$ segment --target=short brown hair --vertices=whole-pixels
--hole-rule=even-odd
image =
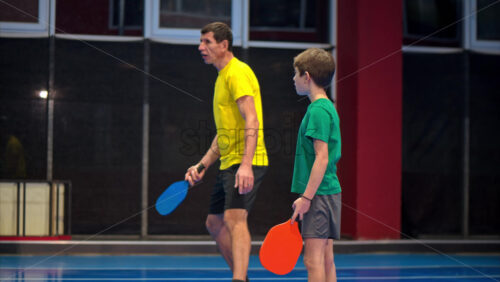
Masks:
[[[215,41],[219,43],[224,40],[228,40],[228,51],[232,52],[233,38],[232,31],[230,27],[226,24],[222,22],[214,22],[204,26],[201,31],[202,35],[207,33],[209,32],[213,32]]]
[[[330,86],[333,76],[335,72],[335,62],[333,56],[328,52],[322,49],[316,48],[311,48],[304,51],[295,57],[293,65],[298,71],[301,76],[307,71],[313,80],[317,85],[326,89]]]

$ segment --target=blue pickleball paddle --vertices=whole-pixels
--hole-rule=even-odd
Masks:
[[[158,198],[156,202],[155,207],[159,214],[163,215],[167,215],[174,211],[185,198],[187,194],[189,187],[189,182],[184,180],[182,181],[178,181],[170,185]],[[205,168],[203,164],[200,164],[197,169],[198,173],[202,171]]]

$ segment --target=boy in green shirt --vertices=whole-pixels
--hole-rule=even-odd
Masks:
[[[338,114],[333,104],[328,98],[325,89],[330,86],[335,70],[335,63],[331,54],[321,49],[311,48],[301,53],[294,58],[295,77],[293,78],[297,94],[303,96],[307,95],[311,102],[299,128],[291,192],[302,194],[293,204],[294,212],[292,218],[292,223],[298,218],[303,221],[301,231],[305,242],[304,263],[308,272],[308,281],[336,281],[336,274],[333,255],[333,239],[340,239],[341,188],[336,172],[341,153],[341,141]]]

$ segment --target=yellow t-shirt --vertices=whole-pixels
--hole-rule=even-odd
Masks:
[[[268,166],[268,160],[264,140],[262,107],[259,83],[251,68],[246,64],[233,57],[230,61],[219,73],[215,84],[215,88],[213,104],[213,109],[218,138],[218,144],[220,152],[221,170],[226,169],[235,164],[240,164],[243,156],[245,144],[244,133],[245,135],[245,121],[242,116],[237,105],[236,100],[244,96],[253,96],[255,107],[259,124],[258,139],[255,154],[253,160],[253,165]]]

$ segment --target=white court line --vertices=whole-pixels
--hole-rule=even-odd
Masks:
[[[101,280],[110,281],[232,281],[232,278],[110,278],[106,277],[100,278],[75,278],[53,277],[49,279],[55,279],[62,278],[66,281],[103,281]],[[487,279],[486,277],[478,275],[474,276],[423,276],[401,277],[373,277],[369,276],[359,277],[337,277],[337,281],[350,280],[348,281],[357,280],[398,280],[398,281],[402,280],[445,279]],[[302,278],[282,277],[284,278],[276,277],[271,277],[269,278],[252,278],[252,281],[270,280],[275,281],[307,281],[306,277]],[[11,281],[45,281],[49,278],[16,278]],[[500,275],[490,277],[496,278],[500,278]]]
[[[151,270],[174,271],[178,270],[187,271],[191,270],[194,271],[198,270],[207,271],[220,271],[229,270],[229,267],[68,267],[62,266],[60,267],[36,267],[28,269],[30,270],[112,270]],[[359,270],[377,270],[400,269],[420,269],[424,268],[428,269],[445,268],[468,268],[461,265],[423,265],[421,266],[356,266],[336,267],[337,270],[350,270],[354,269]],[[500,268],[500,265],[472,265],[473,267],[484,268]],[[0,270],[23,270],[22,266],[18,267],[0,267]],[[264,267],[249,267],[248,271],[267,271]],[[305,271],[306,267],[297,267],[292,270],[295,271]]]
[[[166,271],[198,271],[196,270],[205,271],[226,271],[224,270],[230,271],[229,267],[206,267],[202,268],[186,267],[161,267],[157,268],[147,267],[116,267],[111,268],[103,267],[102,268],[98,267],[73,267],[69,268],[63,266],[59,268],[55,267],[54,268],[50,267],[43,267],[31,268],[27,271],[34,270],[52,270],[56,271],[65,270],[109,270],[109,271],[132,270],[138,271],[151,270],[155,271],[159,270]],[[24,271],[24,268],[8,267],[0,267],[0,270],[20,270]],[[263,268],[248,268],[249,271],[268,271],[262,267]],[[303,268],[295,268],[294,270],[306,271],[305,267]]]
[[[412,280],[421,279],[419,280],[428,279],[482,279],[487,279],[491,277],[496,278],[500,278],[500,275],[496,275],[487,277],[480,275],[472,275],[468,276],[419,276],[397,277],[345,277],[337,278],[337,280],[392,280]],[[256,279],[251,279],[254,280],[258,280]]]
[[[100,241],[94,240],[90,241],[84,240],[54,240],[46,241],[40,240],[20,241],[10,240],[8,241],[0,241],[1,244],[31,245],[29,244],[38,245],[97,245],[150,245],[154,246],[161,245],[171,245],[178,246],[191,245],[195,246],[200,245],[216,245],[215,241]],[[259,245],[263,242],[251,242],[255,245]]]
[[[232,278],[110,278],[106,277],[100,278],[76,278],[54,277],[46,278],[15,278],[8,281],[47,281],[48,279],[53,280],[63,279],[65,281],[124,281],[194,281],[219,281],[223,280],[232,281]],[[251,279],[254,280],[259,280],[257,279]],[[293,279],[287,279],[290,280],[295,280]],[[270,278],[273,280],[275,279]]]
[[[6,240],[0,240],[0,244],[10,244],[27,245],[31,244],[60,245],[68,244],[71,245],[77,244],[82,245],[94,245],[98,244],[109,245],[187,245],[215,245],[215,241],[209,240],[192,240],[148,241],[120,240],[115,240],[111,241],[107,240],[47,240],[29,240],[24,241]],[[335,245],[349,246],[354,245],[422,245],[410,239],[404,239],[402,240],[369,240],[335,241]],[[496,239],[480,240],[468,240],[420,240],[418,241],[427,244],[440,244],[447,245],[460,244],[464,245],[475,244],[500,244],[500,240]],[[252,245],[260,246],[263,241],[251,241]]]

